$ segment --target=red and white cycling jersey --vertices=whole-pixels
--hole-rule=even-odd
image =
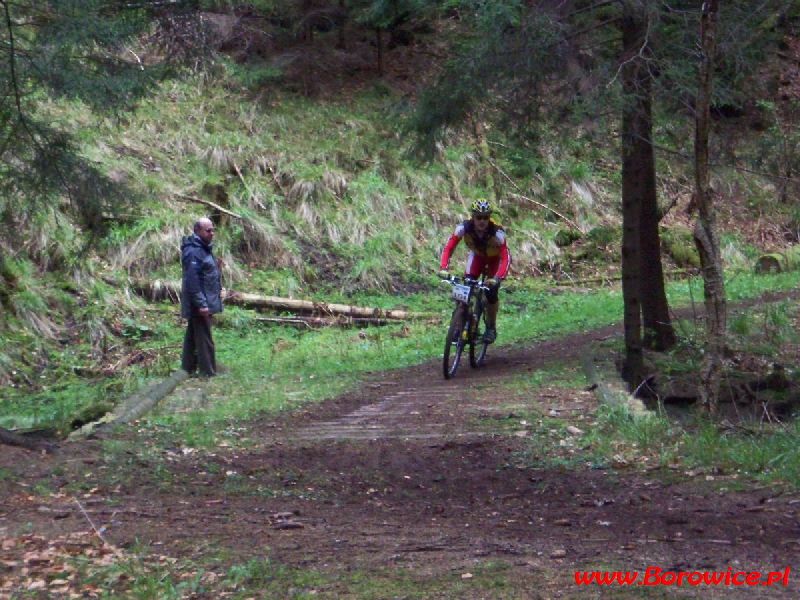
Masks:
[[[462,239],[470,250],[467,260],[465,272],[468,276],[477,277],[483,274],[488,277],[506,278],[511,264],[511,256],[507,245],[505,232],[501,225],[490,219],[488,229],[480,236],[475,229],[473,220],[469,219],[459,224],[445,246],[441,258],[440,269],[448,269],[451,256],[456,247]]]

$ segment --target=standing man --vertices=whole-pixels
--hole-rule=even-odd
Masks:
[[[215,349],[211,331],[212,315],[222,311],[221,284],[218,266],[212,254],[213,239],[215,231],[214,226],[210,219],[203,217],[194,224],[194,233],[183,239],[181,250],[182,278],[181,301],[181,316],[189,320],[183,343],[182,358],[182,368],[191,375],[198,369],[201,376],[208,377],[216,375]]]

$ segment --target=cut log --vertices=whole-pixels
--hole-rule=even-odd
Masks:
[[[176,303],[180,303],[180,298],[181,286],[180,282],[172,282],[160,280],[145,281],[141,280],[130,282],[130,287],[138,294],[149,300],[156,302],[166,300]]]
[[[779,273],[785,271],[784,262],[784,257],[778,253],[774,253],[772,254],[762,255],[758,260],[755,267],[756,273]]]
[[[430,318],[431,314],[389,309],[372,308],[271,296],[262,296],[228,289],[223,291],[223,300],[225,304],[255,309],[266,309],[291,312],[297,314],[328,315],[336,315],[357,318],[399,320],[421,319]],[[180,298],[180,283],[160,280],[137,280],[129,282],[130,287],[137,293],[152,301],[168,300],[177,303]],[[107,283],[112,283],[113,279],[107,278]]]
[[[224,302],[250,308],[263,308],[300,313],[306,313],[326,315],[341,315],[353,317],[372,318],[401,319],[425,318],[430,315],[399,310],[361,307],[332,303],[249,294],[228,289],[223,295]]]

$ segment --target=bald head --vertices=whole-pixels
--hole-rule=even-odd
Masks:
[[[205,244],[209,244],[212,242],[215,230],[213,224],[210,219],[203,217],[196,221],[194,228],[195,234],[202,239]]]

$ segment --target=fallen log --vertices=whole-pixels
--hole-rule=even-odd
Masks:
[[[293,316],[291,317],[259,317],[255,320],[262,323],[282,325],[293,325],[310,329],[313,328],[335,326],[344,327],[386,326],[391,320],[379,318],[333,316],[329,317],[303,316]]]
[[[328,315],[341,315],[353,317],[395,319],[405,320],[403,319],[425,318],[429,316],[423,313],[416,313],[400,310],[360,307],[350,305],[268,296],[262,296],[231,290],[227,290],[223,295],[224,302],[251,308],[263,308],[300,313],[306,313]]]
[[[149,411],[176,388],[178,384],[187,379],[189,375],[186,371],[178,370],[167,378],[136,392],[123,401],[120,405],[100,419],[84,425],[79,429],[71,433],[69,437],[70,440],[88,437],[109,429],[115,425],[129,423],[138,419]]]
[[[590,352],[584,349],[581,353],[580,359],[586,379],[592,383],[589,389],[595,392],[600,403],[611,407],[622,406],[626,407],[632,415],[637,416],[647,415],[649,412],[642,401],[633,394],[626,393],[621,389],[615,389],[603,380],[595,367],[593,358]]]
[[[223,300],[225,304],[254,309],[266,309],[291,312],[297,314],[328,315],[338,315],[356,318],[398,320],[421,319],[430,318],[431,314],[399,310],[362,307],[334,303],[269,296],[264,296],[227,289],[223,291]],[[180,298],[180,283],[160,280],[135,280],[128,283],[135,292],[152,301],[168,300],[177,303]],[[107,282],[117,284],[112,278],[106,278]]]
[[[4,428],[0,427],[0,443],[7,445],[22,447],[29,450],[36,451],[43,449],[48,452],[50,448],[50,444],[41,440],[33,439]]]
[[[171,282],[156,279],[151,281],[138,280],[129,282],[130,287],[133,291],[151,301],[160,301],[167,300],[174,303],[180,303],[180,298],[181,286],[180,282]]]

